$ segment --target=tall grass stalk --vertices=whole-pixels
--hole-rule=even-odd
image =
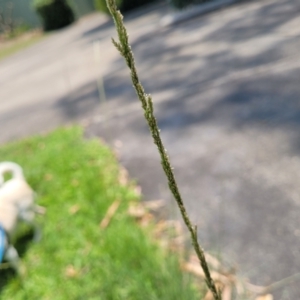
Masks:
[[[193,246],[198,257],[206,279],[206,283],[209,289],[212,293],[215,300],[221,300],[221,294],[217,289],[215,283],[212,278],[206,260],[204,252],[198,241],[197,234],[197,227],[192,224],[188,215],[177,184],[175,178],[167,153],[160,136],[160,133],[154,113],[153,104],[151,96],[145,93],[144,89],[139,79],[136,68],[133,53],[130,46],[127,31],[123,22],[123,17],[117,7],[115,0],[106,0],[108,8],[114,20],[118,35],[119,41],[112,40],[113,43],[125,60],[131,72],[131,78],[138,97],[141,102],[142,107],[144,111],[144,116],[147,122],[154,141],[157,147],[161,157],[161,163],[168,180],[168,184],[179,208],[184,221],[190,233]]]

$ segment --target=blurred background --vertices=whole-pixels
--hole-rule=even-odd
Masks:
[[[119,0],[118,5],[123,13],[141,79],[147,92],[152,94],[159,126],[192,221],[198,226],[199,237],[205,249],[215,254],[225,264],[234,268],[239,276],[249,278],[253,284],[265,286],[281,281],[273,293],[274,299],[300,299],[298,279],[300,270],[300,137],[299,133],[300,119],[300,2],[295,0],[234,1],[230,0],[192,1],[177,0],[167,1]],[[130,79],[126,66],[111,42],[111,37],[117,37],[104,0],[34,0],[0,0],[0,140],[2,144],[35,134],[47,132],[61,125],[77,123],[84,127],[85,137],[101,137],[117,152],[121,163],[141,187],[144,200],[163,199],[167,202],[166,213],[168,218],[181,220],[160,167],[160,159],[152,142]]]

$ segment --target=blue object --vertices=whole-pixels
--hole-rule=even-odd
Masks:
[[[4,229],[0,223],[0,263],[4,262],[3,261],[5,250],[5,236],[6,234]]]

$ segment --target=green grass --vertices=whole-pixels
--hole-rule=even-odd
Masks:
[[[37,35],[33,35],[25,39],[21,38],[23,37],[18,37],[8,42],[0,44],[0,60],[1,60],[24,49],[34,44],[39,41],[43,38],[43,35],[39,34]]]
[[[176,257],[162,250],[149,236],[149,229],[142,229],[126,213],[129,201],[139,201],[132,188],[121,186],[118,181],[118,164],[110,149],[96,140],[84,141],[80,127],[66,129],[59,129],[48,135],[35,137],[1,147],[0,152],[1,161],[7,160],[14,161],[23,166],[27,180],[37,193],[37,202],[47,208],[47,214],[38,218],[43,230],[43,237],[40,243],[33,243],[28,239],[22,239],[23,243],[19,243],[18,249],[22,255],[22,262],[28,271],[22,283],[8,272],[0,273],[0,299],[29,300],[91,299],[116,300],[114,299],[167,300],[200,299],[188,275],[181,272]],[[109,206],[117,199],[121,199],[121,205],[106,229],[100,230],[99,225]],[[72,214],[71,209],[76,204],[78,212]],[[70,277],[66,273],[68,266],[73,271]]]

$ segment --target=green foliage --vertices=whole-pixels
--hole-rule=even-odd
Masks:
[[[197,4],[202,3],[210,0],[170,0],[171,3],[174,7],[179,9],[183,9],[189,5],[193,4]]]
[[[116,3],[119,9],[123,12],[131,10],[137,8],[141,6],[155,1],[153,0],[116,0]],[[107,14],[109,14],[109,11],[107,7],[106,2],[105,0],[94,0],[95,5],[96,9],[103,12]]]
[[[31,27],[26,24],[20,24],[22,25],[17,25],[13,30],[8,36],[8,38],[14,38],[19,36],[31,30]]]
[[[59,29],[69,25],[74,22],[74,14],[70,6],[66,0],[34,0],[33,4],[34,8],[41,18],[43,23],[43,27],[45,31],[47,31]]]
[[[54,0],[34,0],[33,3],[34,7],[38,8],[51,4],[53,1]]]
[[[192,3],[193,3],[193,0],[171,0],[171,4],[175,7],[179,9],[181,9],[187,6]]]
[[[70,299],[107,300],[127,299],[134,300],[194,300],[202,298],[194,288],[188,275],[181,272],[177,257],[161,249],[148,235],[150,228],[142,228],[127,214],[129,202],[138,200],[132,184],[127,186],[120,185],[118,164],[111,150],[97,140],[83,140],[81,128],[59,129],[45,136],[39,136],[0,147],[0,159],[18,162],[24,169],[26,178],[37,193],[37,203],[46,207],[46,214],[37,219],[42,225],[43,238],[39,243],[31,243],[31,238],[17,247],[22,257],[22,262],[27,270],[25,280],[21,282],[10,273],[0,270],[0,299],[11,299],[15,300],[36,299],[70,300]],[[120,205],[106,228],[100,229],[99,224],[106,214],[108,209],[116,199],[121,200]],[[28,249],[21,252],[19,247]]]
[[[104,14],[109,14],[109,11],[107,7],[106,2],[105,0],[94,0],[95,8],[100,11],[106,13]],[[121,5],[123,1],[124,0],[117,0],[116,3],[118,6],[119,9]]]

